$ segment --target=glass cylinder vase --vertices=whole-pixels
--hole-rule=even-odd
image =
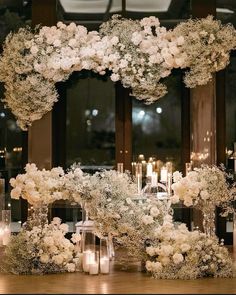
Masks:
[[[215,236],[216,227],[215,226],[215,206],[206,206],[202,209],[203,217],[203,226],[204,234],[205,232],[208,236],[213,237]]]
[[[108,238],[106,237],[104,237],[100,239],[100,270],[101,274],[108,274],[110,269],[110,258],[109,249]]]

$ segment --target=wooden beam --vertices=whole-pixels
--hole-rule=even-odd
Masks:
[[[48,112],[41,120],[35,121],[29,129],[28,144],[28,158],[29,162],[33,162],[40,168],[46,168],[48,169],[52,167],[52,112]],[[56,14],[57,0],[32,0],[32,26],[39,24],[52,26],[56,23]]]
[[[203,18],[209,15],[217,16],[216,15],[216,0],[193,0],[191,1],[192,11],[192,16],[195,17],[199,18]]]

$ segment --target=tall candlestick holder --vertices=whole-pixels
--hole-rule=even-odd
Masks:
[[[193,167],[192,168],[192,163],[191,162],[187,162],[186,164],[185,162],[185,175],[187,176],[190,171],[192,171]]]
[[[123,173],[124,171],[124,164],[122,163],[117,163],[117,170],[119,173]]]
[[[137,163],[136,166],[135,175],[136,179],[137,189],[138,194],[141,194],[142,188],[142,180],[143,170],[142,163]]]

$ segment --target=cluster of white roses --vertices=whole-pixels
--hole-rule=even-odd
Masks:
[[[54,264],[62,271],[74,272],[81,270],[81,263],[80,256],[77,256],[78,252],[77,243],[80,242],[81,238],[79,234],[72,234],[71,241],[64,236],[68,231],[68,224],[61,224],[61,218],[55,217],[50,224],[47,224],[42,227],[33,227],[31,231],[26,231],[27,239],[27,243],[33,243],[33,247],[29,247],[32,249],[28,256],[32,257],[33,255],[33,260],[38,260],[41,264],[46,265]],[[43,268],[47,269],[47,265]]]
[[[226,176],[224,171],[219,168],[215,166],[210,167],[210,166],[203,165],[203,166],[199,168],[195,168],[194,171],[189,172],[184,178],[179,171],[174,172],[173,176],[174,184],[172,184],[172,187],[174,194],[171,198],[172,203],[177,203],[182,200],[185,206],[195,206],[201,210],[205,207],[210,206],[224,206],[233,201],[233,195],[226,180]]]
[[[22,198],[27,200],[30,204],[36,207],[52,203],[57,200],[63,199],[67,199],[69,195],[66,191],[63,190],[64,184],[64,173],[63,169],[59,167],[48,170],[43,169],[39,170],[34,163],[30,164],[27,164],[25,168],[26,174],[19,174],[14,178],[10,178],[10,183],[13,188],[11,191],[11,198],[16,199]]]
[[[139,21],[119,18],[119,16],[114,16],[111,20],[102,24],[99,32],[95,31],[88,32],[85,27],[72,23],[68,25],[58,22],[56,26],[37,28],[35,34],[28,28],[21,28],[18,33],[8,35],[5,42],[2,55],[0,59],[0,80],[5,83],[5,103],[17,117],[19,126],[24,129],[52,109],[53,105],[57,99],[57,92],[54,83],[66,80],[73,71],[92,70],[104,76],[107,70],[111,72],[111,78],[114,82],[120,80],[124,87],[131,87],[133,96],[150,104],[167,93],[166,87],[160,80],[170,75],[173,68],[191,68],[186,76],[185,81],[188,87],[205,84],[211,79],[212,73],[225,67],[228,63],[230,50],[235,48],[236,41],[234,28],[228,25],[224,26],[210,17],[200,20],[190,20],[179,25],[172,31],[160,26],[159,20],[152,16]]]
[[[209,237],[205,234],[198,231],[189,232],[185,224],[181,224],[176,227],[169,216],[160,227],[155,230],[152,244],[145,249],[149,257],[149,258],[146,262],[146,268],[155,278],[162,279],[193,279],[210,276],[217,277],[231,277],[233,274],[232,261],[227,249],[221,244],[220,246],[216,238]]]
[[[11,238],[11,241],[8,245],[5,250],[3,262],[3,271],[19,274],[39,274],[63,272],[70,272],[81,271],[81,256],[79,253],[78,243],[80,242],[81,238],[79,234],[72,234],[71,240],[65,238],[65,235],[68,231],[68,225],[61,223],[60,218],[55,217],[50,224],[47,223],[43,225],[35,226],[30,230],[23,227],[19,234]]]

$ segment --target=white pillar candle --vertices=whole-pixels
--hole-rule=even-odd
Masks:
[[[4,231],[2,227],[0,227],[0,246],[3,245],[3,241]]]
[[[94,259],[95,253],[94,253],[90,250],[86,250],[88,251],[84,251],[83,254],[83,271],[85,272],[89,272],[89,266],[92,261],[94,261]]]
[[[153,186],[155,186],[153,187],[157,186],[157,174],[158,173],[154,172],[152,174],[152,183],[151,181],[152,185]]]
[[[100,260],[100,272],[103,274],[108,274],[109,272],[109,258],[107,257],[101,257]]]
[[[160,181],[163,182],[167,182],[167,168],[166,167],[162,167],[161,170]]]
[[[3,232],[2,240],[2,244],[6,246],[8,244],[10,240],[11,233],[10,228],[6,226]]]
[[[152,177],[152,170],[153,168],[152,163],[149,163],[147,164],[146,177]]]
[[[136,176],[137,188],[138,194],[141,194],[142,186],[142,174],[137,174]]]
[[[169,197],[172,195],[172,175],[173,174],[169,173],[167,175],[167,193]]]
[[[94,275],[98,274],[99,270],[99,266],[98,262],[94,262],[96,261],[92,262],[89,264],[89,273],[90,275]]]

